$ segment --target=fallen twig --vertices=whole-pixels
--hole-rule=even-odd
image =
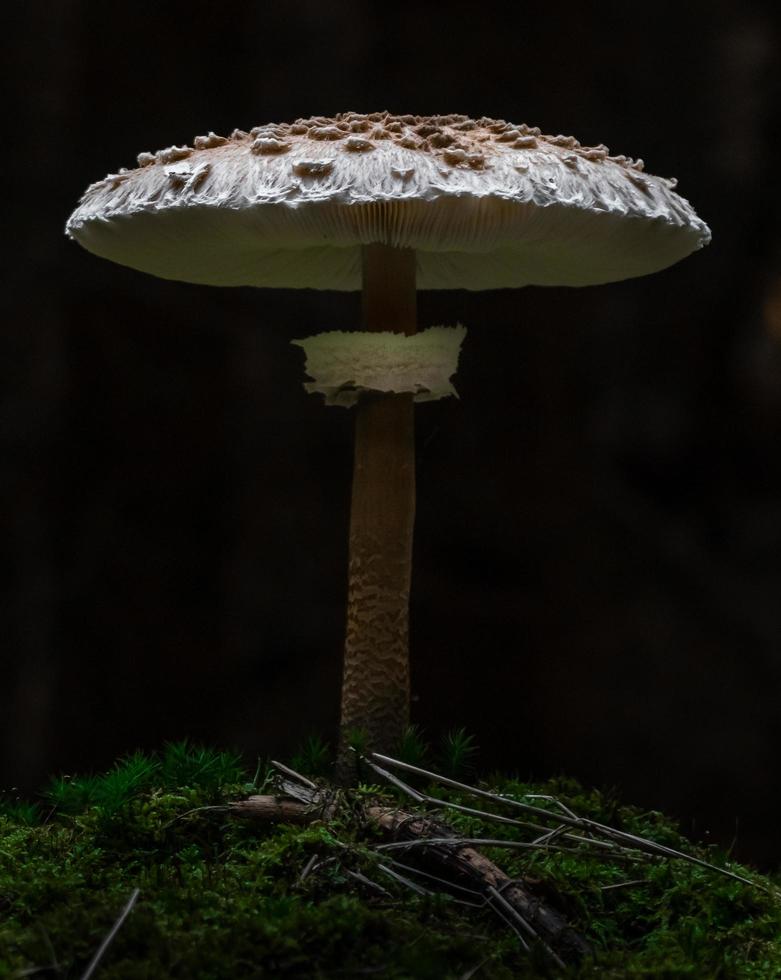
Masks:
[[[589,819],[565,813],[553,813],[549,810],[471,786],[378,753],[372,753],[372,757],[392,767],[419,775],[438,783],[461,791],[473,796],[489,799],[497,803],[518,809],[542,819],[553,820],[557,823],[600,834],[615,843],[653,855],[686,861],[735,880],[770,893],[771,889],[727,869],[719,867],[696,857],[631,833],[619,830]],[[553,801],[562,806],[555,798],[545,797]]]
[[[425,857],[459,879],[471,882],[474,890],[487,896],[489,887],[498,889],[510,905],[533,926],[545,945],[571,959],[578,959],[591,951],[583,938],[571,928],[562,915],[531,892],[523,881],[514,881],[487,858],[472,847],[462,843],[450,828],[427,817],[390,807],[371,804],[362,808],[363,819],[396,839],[426,839]],[[335,805],[327,794],[297,786],[297,799],[269,796],[252,796],[233,805],[235,814],[269,820],[282,820],[299,823],[320,819],[329,819],[335,813]],[[444,843],[433,843],[429,838],[444,839]]]
[[[135,888],[122,911],[110,930],[104,938],[81,977],[80,980],[89,980],[92,976],[100,963],[107,950],[132,910],[139,896],[140,892],[140,888]]]
[[[366,817],[402,844],[419,840],[426,858],[445,868],[459,879],[470,882],[477,891],[491,896],[490,888],[496,889],[518,914],[531,925],[545,946],[572,959],[578,959],[590,952],[590,948],[584,939],[571,927],[563,916],[531,891],[523,880],[512,879],[479,851],[464,842],[447,826],[430,818],[387,807],[372,805],[365,807]]]
[[[312,781],[298,772],[275,760],[271,760],[271,765],[288,776],[299,782],[310,789],[316,790],[317,788],[316,784]]]

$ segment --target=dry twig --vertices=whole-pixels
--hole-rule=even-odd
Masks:
[[[132,910],[139,896],[140,892],[140,888],[135,888],[122,911],[110,930],[104,938],[81,977],[80,980],[89,980],[93,975],[100,963],[108,948],[115,938],[117,934]]]

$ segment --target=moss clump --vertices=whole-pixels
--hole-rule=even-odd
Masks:
[[[234,756],[177,743],[157,756],[131,755],[103,776],[56,780],[42,804],[0,803],[0,975],[80,976],[135,888],[141,895],[98,969],[101,980],[132,980],[372,976],[442,980],[473,975],[478,979],[559,976],[542,957],[523,954],[513,933],[488,910],[463,905],[444,895],[418,895],[382,873],[372,839],[345,808],[344,815],[327,826],[262,825],[230,816],[223,804],[262,790],[267,778],[263,766],[251,777]],[[781,976],[781,906],[769,880],[733,865],[728,866],[771,890],[756,889],[684,862],[650,859],[633,865],[580,853],[494,850],[486,853],[511,874],[532,877],[594,947],[596,957],[566,972],[572,978],[773,978]],[[619,805],[615,799],[562,780],[535,787],[498,776],[490,784],[500,792],[519,797],[530,792],[554,794],[581,815],[633,832],[727,866],[724,856],[689,844],[663,816]],[[470,835],[514,839],[518,829],[450,812],[446,819]],[[357,795],[379,794],[379,788],[361,787]],[[315,855],[317,868],[303,875]]]

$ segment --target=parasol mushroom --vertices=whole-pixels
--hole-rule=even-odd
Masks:
[[[416,289],[493,289],[531,284],[579,286],[621,280],[662,270],[709,242],[711,233],[686,201],[674,193],[675,181],[644,174],[642,161],[614,155],[604,146],[582,146],[573,136],[543,135],[539,128],[461,115],[422,116],[350,112],[234,131],[230,136],[200,135],[192,144],[139,155],[137,168],[117,172],[90,186],[67,223],[67,233],[94,254],[160,277],[210,285],[362,290],[364,332],[331,333],[298,341],[306,350],[309,390],[322,392],[330,404],[356,404],[355,455],[351,506],[348,601],[341,716],[342,746],[348,730],[363,729],[373,750],[391,750],[409,719],[408,615],[415,495],[413,401],[450,394],[463,328],[434,328],[416,336]]]

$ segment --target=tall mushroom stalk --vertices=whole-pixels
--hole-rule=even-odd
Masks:
[[[409,604],[415,500],[414,411],[412,393],[363,392],[357,406],[350,524],[347,620],[343,672],[339,770],[349,770],[348,743],[352,733],[360,729],[374,750],[392,751],[409,720]],[[416,330],[416,258],[414,250],[374,244],[362,248],[362,314],[364,330],[397,332],[412,335]]]

